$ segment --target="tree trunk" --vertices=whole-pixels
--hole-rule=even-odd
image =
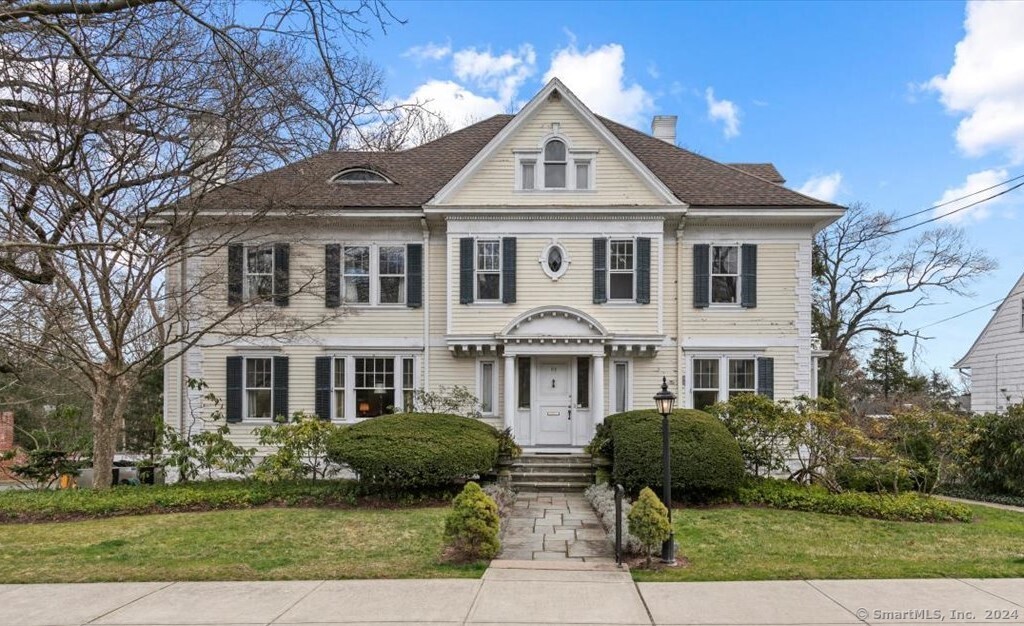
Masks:
[[[112,387],[110,381],[101,378],[96,384],[93,399],[92,429],[93,433],[93,489],[107,489],[111,487],[112,479],[112,470],[116,444],[116,430],[110,408]]]

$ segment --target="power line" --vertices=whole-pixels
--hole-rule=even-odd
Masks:
[[[1000,298],[990,302],[957,314],[922,326],[910,332],[915,333],[927,328],[950,321],[992,305],[1003,301],[1005,298]]]
[[[861,241],[866,242],[885,237],[896,235],[944,218],[989,201],[1011,192],[1024,186],[1024,181],[985,198],[981,199],[949,212],[893,231],[889,231],[867,238]],[[959,201],[959,199],[951,201],[952,202]]]
[[[968,198],[1002,186],[1020,179],[1024,178],[1024,173],[1018,175],[985,188],[977,190],[959,197],[946,201],[907,215],[898,217],[893,219],[891,223],[894,223],[929,212],[942,207],[947,206]]]

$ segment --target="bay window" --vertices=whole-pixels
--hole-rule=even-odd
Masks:
[[[332,416],[336,419],[370,418],[397,412],[412,412],[414,403],[414,394],[417,383],[415,357],[406,355],[390,356],[368,355],[337,356],[332,361],[333,401]]]

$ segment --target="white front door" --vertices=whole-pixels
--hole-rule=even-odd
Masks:
[[[534,445],[572,445],[572,409],[574,405],[571,382],[571,360],[563,358],[537,358],[537,362],[535,410],[535,429]]]

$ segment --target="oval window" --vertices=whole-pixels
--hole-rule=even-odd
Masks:
[[[542,252],[538,259],[542,269],[548,277],[554,280],[558,280],[568,269],[571,262],[571,258],[565,248],[559,242],[551,242]]]
[[[561,249],[557,247],[552,247],[548,254],[548,266],[553,273],[558,273],[561,268],[563,259]]]

